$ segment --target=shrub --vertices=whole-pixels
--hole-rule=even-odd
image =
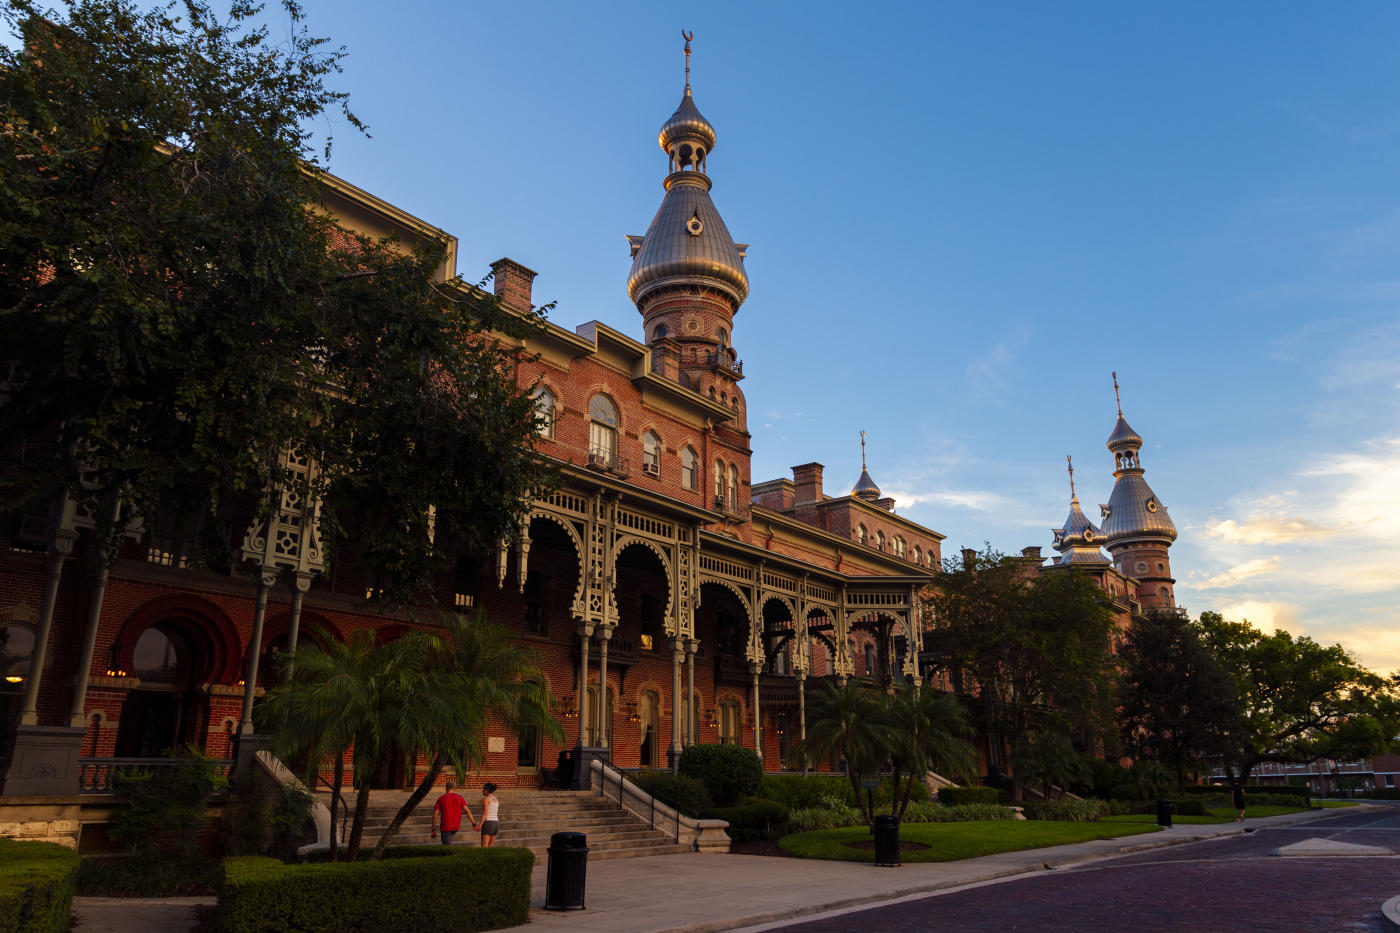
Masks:
[[[725,820],[729,823],[728,834],[734,842],[741,842],[778,838],[786,831],[790,810],[783,803],[756,797],[747,797],[740,806],[713,808],[703,813],[704,818]]]
[[[1037,820],[1076,822],[1096,821],[1109,813],[1109,805],[1106,801],[1090,798],[1079,800],[1070,799],[1056,800],[1030,801],[1024,803],[1023,812],[1028,819]]]
[[[996,804],[978,803],[944,806],[939,819],[932,821],[941,822],[990,821],[1016,820],[1016,814],[1014,810],[1008,807]]]
[[[938,802],[947,807],[974,804],[996,805],[1004,803],[1006,799],[1004,792],[995,788],[987,787],[943,787],[938,790]]]
[[[830,829],[863,825],[864,819],[859,810],[841,801],[829,799],[827,805],[791,809],[789,816],[788,830],[794,833],[822,829]]]
[[[113,792],[127,797],[127,804],[114,810],[110,818],[110,836],[135,856],[150,856],[160,851],[172,849],[181,857],[191,857],[196,849],[198,833],[206,824],[207,806],[210,795],[226,786],[226,780],[214,772],[214,761],[190,746],[174,756],[172,765],[152,770],[117,770],[112,777]]]
[[[668,772],[648,772],[629,775],[629,779],[645,792],[658,798],[662,802],[675,807],[687,816],[698,817],[700,813],[713,807],[713,802],[703,783],[695,778],[682,775],[673,775]]]
[[[777,801],[795,809],[821,808],[823,799],[838,801],[849,807],[854,807],[853,795],[849,780],[844,775],[814,774],[809,776],[797,775],[765,775],[762,779],[757,795],[764,798]]]
[[[679,762],[679,773],[700,780],[714,802],[721,807],[733,806],[746,797],[756,794],[763,776],[761,762],[754,751],[743,746],[726,744],[710,745],[689,745],[683,752]]]
[[[76,893],[82,896],[125,897],[162,897],[206,895],[215,893],[222,874],[221,860],[217,856],[200,854],[182,858],[159,853],[134,856],[89,856],[83,859],[78,873]]]
[[[1256,797],[1277,796],[1286,796],[1290,798],[1290,806],[1311,807],[1311,789],[1305,785],[1265,785],[1251,784],[1244,787],[1247,799]],[[1231,789],[1228,785],[1217,784],[1213,785],[1189,785],[1180,788],[1182,795],[1200,795],[1231,799]]]
[[[1369,792],[1370,799],[1378,799],[1393,800],[1400,799],[1400,788],[1376,788]]]
[[[912,801],[905,811],[902,822],[917,823],[940,822],[945,821],[947,808],[936,802],[926,800],[924,801]]]
[[[374,930],[389,933],[437,933],[441,931],[483,931],[527,923],[533,854],[525,848],[401,847],[383,861],[289,865],[268,857],[253,856],[227,859],[215,917],[215,929],[227,933],[298,931],[305,933],[336,933],[349,929]]]
[[[7,928],[18,933],[64,933],[69,927],[72,900],[80,859],[77,853],[58,844],[0,839],[0,918],[7,918]]]

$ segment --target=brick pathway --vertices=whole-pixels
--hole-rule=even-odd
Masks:
[[[1136,854],[1043,874],[783,927],[784,933],[915,933],[919,931],[1034,931],[1038,933],[1087,933],[1204,931],[1211,933],[1275,931],[1282,933],[1381,933],[1380,905],[1400,891],[1400,857],[1284,858],[1269,854],[1280,847],[1314,837],[1400,850],[1400,806],[1387,813],[1352,814],[1311,826],[1264,828],[1252,833]]]

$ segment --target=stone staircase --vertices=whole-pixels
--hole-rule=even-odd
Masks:
[[[609,859],[688,852],[691,846],[675,844],[674,834],[651,829],[647,822],[592,791],[540,791],[522,788],[501,788],[495,792],[500,801],[501,828],[496,845],[531,848],[540,864],[545,860],[552,833],[566,831],[585,833],[590,860]],[[362,845],[373,846],[409,795],[407,791],[372,791]],[[394,845],[428,844],[436,841],[430,834],[433,803],[441,793],[440,787],[423,799],[390,842]],[[479,846],[479,834],[464,821],[462,828],[452,844]],[[480,794],[474,791],[464,795],[475,816],[480,819]],[[344,799],[353,806],[353,794],[347,788]],[[329,806],[329,795],[323,792],[317,796]],[[344,833],[349,834],[350,821],[347,817]]]

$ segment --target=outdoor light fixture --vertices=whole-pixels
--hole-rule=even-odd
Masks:
[[[712,728],[718,726],[718,715],[716,707],[711,707],[708,712],[707,716],[706,725]]]
[[[560,698],[558,704],[560,715],[566,718],[574,718],[578,716],[575,700],[572,695],[565,695]]]
[[[120,650],[119,643],[113,643],[110,647],[110,652],[109,665],[106,671],[106,676],[111,677],[126,677],[127,673],[118,666],[118,659]]]
[[[636,701],[631,701],[627,703],[626,718],[628,722],[640,722],[640,717]]]

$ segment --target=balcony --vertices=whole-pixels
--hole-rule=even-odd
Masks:
[[[607,473],[622,479],[630,477],[630,464],[627,458],[618,456],[609,450],[589,450],[587,461],[587,468],[600,472]]]

